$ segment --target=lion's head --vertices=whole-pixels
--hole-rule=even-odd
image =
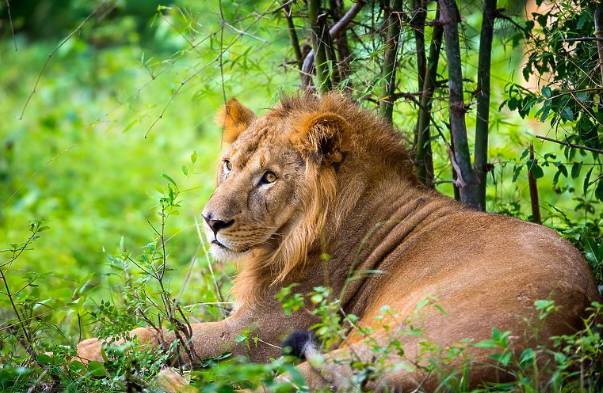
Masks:
[[[354,197],[367,182],[341,182],[341,172],[359,171],[368,172],[356,167],[360,162],[375,170],[374,162],[397,161],[396,166],[404,165],[408,161],[405,153],[390,127],[359,109],[349,100],[333,93],[321,99],[311,96],[306,96],[284,99],[265,116],[257,117],[235,99],[229,100],[217,118],[223,127],[223,141],[227,147],[220,160],[217,177],[217,187],[203,211],[212,253],[217,259],[237,259],[252,255],[259,267],[269,268],[273,279],[282,279],[305,259],[313,244],[321,240],[325,224],[329,221],[329,232],[334,231],[345,208],[353,205]],[[375,131],[380,132],[379,140],[390,138],[388,145],[398,147],[371,149],[362,136]],[[347,198],[335,198],[347,188]],[[364,156],[376,156],[371,160]]]

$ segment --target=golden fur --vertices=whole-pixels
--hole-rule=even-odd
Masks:
[[[240,270],[233,289],[237,307],[225,321],[193,324],[192,346],[201,360],[228,351],[249,356],[254,361],[265,361],[278,354],[277,347],[293,329],[308,329],[317,319],[305,310],[287,317],[274,296],[281,288],[297,282],[296,290],[305,294],[317,286],[329,286],[338,295],[342,310],[359,316],[359,326],[376,329],[371,339],[386,345],[383,320],[378,319],[383,306],[388,304],[396,317],[391,323],[400,330],[421,299],[436,298],[448,315],[422,310],[418,323],[428,340],[444,348],[466,337],[476,341],[488,338],[493,327],[514,332],[512,347],[518,351],[535,340],[546,344],[548,337],[578,328],[586,305],[599,297],[590,270],[577,250],[550,229],[511,218],[473,211],[418,184],[399,134],[387,123],[339,94],[330,94],[320,98],[309,95],[285,98],[264,116],[258,117],[235,100],[230,100],[218,118],[224,129],[224,141],[230,144],[224,152],[218,173],[218,186],[203,210],[213,254],[218,259],[236,259]],[[324,367],[318,370],[305,362],[298,367],[312,389],[329,385],[345,390],[352,371],[342,360],[354,355],[370,363],[372,343],[357,329],[352,329],[348,338],[325,355]],[[394,367],[374,384],[374,388],[410,389],[417,385],[432,386],[421,373]],[[540,324],[542,336],[536,338],[525,335],[525,321],[534,317],[534,300],[552,297],[560,310]],[[416,361],[421,353],[417,337],[400,337],[407,360]],[[93,339],[82,342],[77,351],[82,358],[99,359],[100,341]],[[471,383],[495,380],[500,377],[492,366],[473,369]],[[133,332],[141,341],[157,343],[157,332],[140,327]],[[260,337],[256,345],[246,346],[235,339],[245,330]],[[467,352],[477,361],[487,361],[489,352],[471,347]],[[387,360],[394,365],[404,360],[394,354]]]

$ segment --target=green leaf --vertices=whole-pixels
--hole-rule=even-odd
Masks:
[[[166,174],[162,174],[162,178],[163,177],[169,181],[169,182],[177,188],[177,185],[173,178]]]
[[[103,363],[96,361],[90,361],[88,364],[88,370],[93,376],[97,377],[101,377],[106,375],[107,373]]]
[[[508,351],[507,351],[500,354],[495,354],[491,356],[492,358],[500,363],[504,366],[505,366],[509,365],[512,356],[512,352]]]
[[[555,163],[555,165],[558,169],[558,172],[562,174],[566,177],[568,177],[568,173],[567,169],[565,165],[559,162]]]
[[[561,112],[561,117],[563,120],[570,121],[574,120],[574,114],[572,110],[569,106],[565,106]]]
[[[597,180],[597,186],[595,191],[595,195],[599,200],[603,201],[603,182],[601,178]]]
[[[497,342],[493,339],[485,339],[473,345],[477,348],[488,349],[494,349],[498,347]]]
[[[52,358],[52,357],[46,354],[39,354],[36,356],[36,360],[39,364],[46,365],[51,364],[53,359]]]
[[[590,179],[592,172],[594,168],[592,166],[587,173],[584,180],[583,185],[583,193],[586,195],[590,186]]]
[[[533,349],[529,348],[528,348],[524,350],[523,350],[520,356],[520,365],[524,366],[528,364],[532,363],[535,358],[536,355]]]
[[[528,160],[527,165],[528,169],[531,173],[536,179],[541,178],[545,175],[541,167],[537,164],[536,160]]]
[[[580,174],[582,167],[582,162],[574,162],[571,169],[571,176],[573,179],[577,178]]]

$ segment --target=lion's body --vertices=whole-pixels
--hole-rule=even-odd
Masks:
[[[296,291],[307,292],[318,286],[328,286],[341,296],[342,311],[359,316],[359,326],[375,328],[374,339],[385,340],[384,321],[379,317],[385,304],[393,311],[394,325],[415,314],[416,306],[422,299],[431,298],[446,311],[445,315],[427,307],[417,322],[427,339],[445,347],[467,337],[479,341],[490,336],[493,327],[514,332],[513,348],[519,349],[534,337],[526,334],[526,319],[533,318],[535,299],[554,299],[560,310],[541,324],[541,343],[551,335],[569,332],[578,327],[585,307],[598,296],[589,268],[577,250],[550,229],[515,219],[473,211],[418,184],[399,137],[389,125],[337,94],[318,99],[309,96],[285,100],[263,118],[253,119],[236,101],[224,111],[225,140],[232,143],[225,156],[231,168],[220,170],[218,187],[205,209],[206,221],[219,216],[226,227],[214,232],[216,254],[240,259],[240,273],[235,285],[237,309],[225,321],[195,325],[192,341],[200,358],[217,355],[224,351],[247,354],[255,361],[265,361],[279,353],[277,347],[293,329],[308,329],[317,319],[303,310],[288,317],[274,297],[280,288],[297,282]],[[350,370],[336,361],[327,364],[320,373],[304,363],[299,367],[312,387],[328,384],[344,385]],[[351,354],[369,359],[372,355],[364,334],[353,328],[348,338],[325,357],[330,360],[342,359]],[[421,376],[395,367],[379,383],[401,387],[416,384]],[[249,327],[262,339],[251,350],[234,342],[238,334]],[[417,359],[417,338],[402,338],[408,360]],[[491,368],[473,372],[472,379],[477,382],[494,378]],[[279,179],[272,183],[257,182],[266,167]],[[482,361],[486,352],[470,350],[469,354]],[[392,355],[392,364],[402,360]],[[245,113],[239,122],[235,114]]]

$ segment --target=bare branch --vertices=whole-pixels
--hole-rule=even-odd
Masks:
[[[550,138],[543,136],[536,135],[536,138],[544,140],[562,145],[577,149],[581,149],[601,154],[603,154],[603,149],[599,149],[590,147],[583,145],[576,144],[565,141],[561,141]]]

